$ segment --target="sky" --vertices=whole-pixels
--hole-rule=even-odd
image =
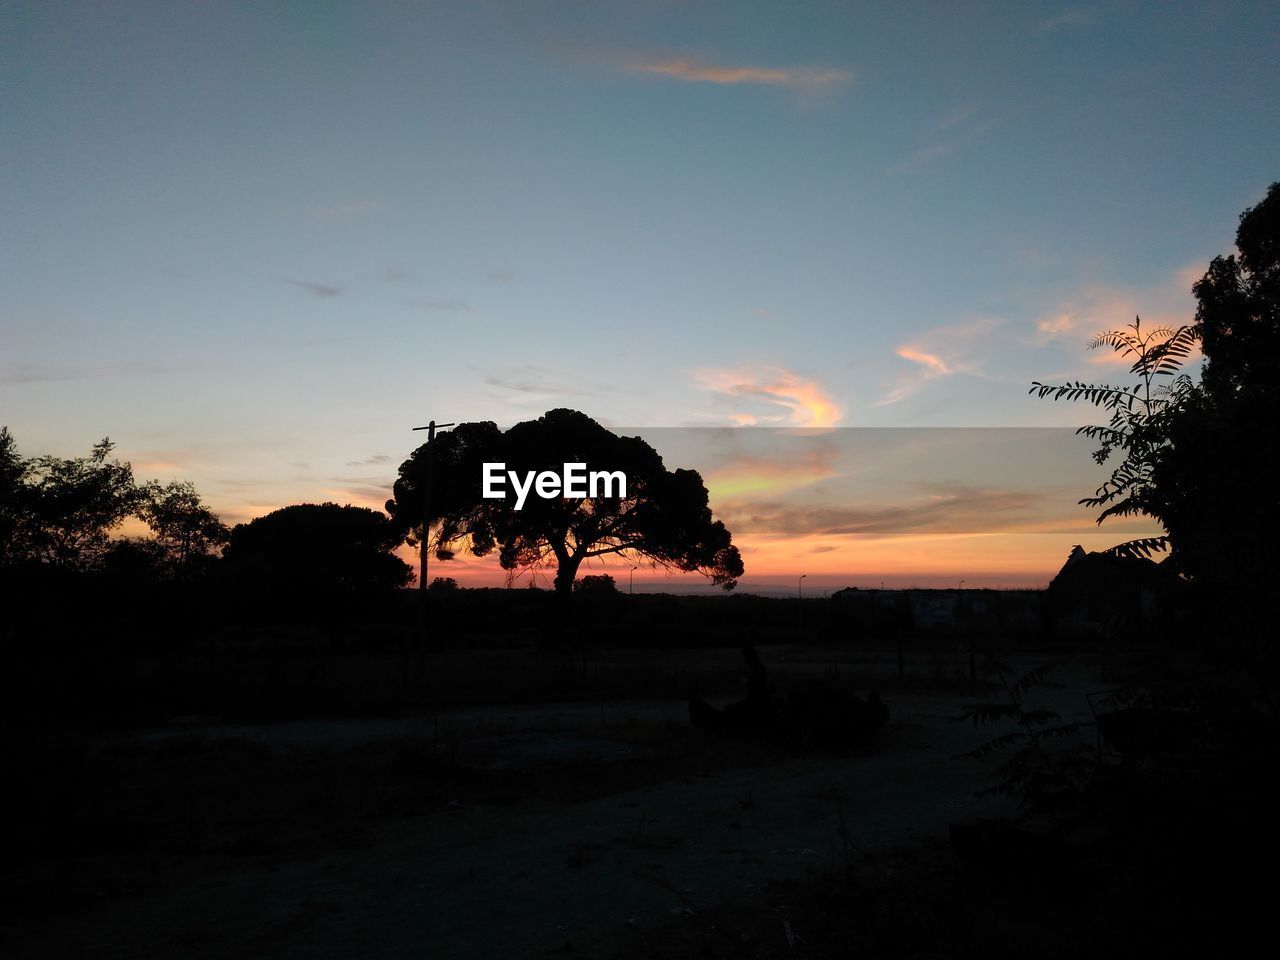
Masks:
[[[187,479],[233,524],[293,502],[332,500],[380,507],[426,420],[513,423],[568,405],[616,428],[1060,428],[1089,422],[1089,411],[1026,396],[1031,380],[1124,380],[1126,367],[1085,347],[1092,334],[1131,322],[1183,324],[1195,315],[1190,287],[1213,256],[1231,251],[1237,217],[1280,176],[1280,6],[1273,3],[1017,3],[479,2],[451,3],[5,3],[0,6],[0,414],[25,454],[81,455],[105,435],[142,478]],[[1114,543],[1075,502],[1103,478],[1083,451],[1079,487],[1049,509],[1059,532],[849,533],[844,527],[771,530],[737,509],[748,577],[785,582],[810,566],[827,585],[892,577],[939,584],[968,571],[983,583],[1044,582],[1075,542]],[[704,471],[716,510],[742,500],[742,479],[692,445],[667,462]],[[767,485],[777,462],[748,485],[764,503],[795,502],[811,484]],[[839,484],[822,487],[834,508],[873,499]],[[907,503],[889,484],[876,510]]]

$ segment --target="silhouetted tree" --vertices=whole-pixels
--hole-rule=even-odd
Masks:
[[[388,510],[400,530],[410,533],[428,516],[437,532],[437,556],[448,554],[454,545],[465,542],[477,557],[498,550],[501,567],[511,572],[554,563],[556,592],[567,596],[583,561],[613,553],[688,572],[698,571],[730,590],[743,570],[741,558],[722,522],[713,520],[703,479],[695,470],[667,470],[656,451],[639,438],[619,437],[580,412],[559,408],[501,433],[493,423],[465,424],[435,439],[434,451],[424,444],[402,466]],[[545,499],[532,494],[518,512],[510,499],[485,499],[482,495],[482,463],[501,462],[520,475],[547,470],[560,474],[565,463],[586,463],[588,470],[622,471],[627,477],[626,496]],[[428,468],[433,476],[430,504],[424,504],[423,487]]]
[[[497,452],[503,434],[493,422],[461,423],[453,430],[439,434],[430,445],[424,443],[401,467],[393,498],[386,503],[386,509],[399,536],[406,537],[412,545],[419,546],[423,536],[428,537],[432,552],[440,560],[450,560],[454,554],[451,545],[465,536],[470,536],[482,556],[493,550],[493,539],[483,521],[489,507],[482,499],[482,463],[500,458]],[[425,479],[429,469],[433,478],[429,509],[425,501]]]
[[[27,505],[24,497],[28,464],[18,453],[14,439],[7,427],[0,427],[0,568],[13,565],[24,559],[28,551],[23,541],[28,530]]]
[[[576,580],[573,585],[574,591],[585,596],[611,596],[617,594],[616,582],[612,576],[607,574],[587,575]]]
[[[1136,356],[1132,371],[1141,377],[1136,387],[1113,387],[1071,383],[1061,386],[1034,384],[1031,391],[1056,398],[1085,399],[1113,412],[1110,425],[1080,428],[1102,444],[1095,456],[1101,464],[1114,451],[1123,451],[1124,459],[1106,484],[1082,503],[1105,507],[1098,522],[1112,515],[1142,513],[1160,520],[1168,535],[1121,544],[1112,552],[1144,555],[1170,547],[1170,562],[1183,576],[1201,585],[1222,619],[1247,628],[1263,611],[1262,598],[1275,590],[1280,564],[1271,541],[1280,507],[1280,183],[1275,183],[1261,203],[1242,213],[1236,239],[1238,254],[1215,258],[1193,289],[1198,306],[1194,325],[1142,333],[1139,325],[1099,336],[1091,346],[1109,346]],[[1183,374],[1160,386],[1155,378],[1175,375],[1197,340],[1207,360],[1198,384]]]
[[[232,529],[224,557],[233,574],[256,579],[269,586],[297,589],[313,592],[383,590],[406,586],[412,580],[412,568],[392,552],[402,539],[385,515],[367,508],[332,503],[290,505]]]
[[[1073,381],[1060,386],[1034,382],[1029,392],[1055,399],[1084,400],[1111,413],[1107,425],[1087,425],[1076,430],[1101,444],[1094,454],[1095,461],[1102,465],[1118,453],[1122,459],[1093,496],[1080,499],[1079,504],[1102,508],[1096,520],[1100,524],[1111,516],[1146,515],[1164,523],[1163,509],[1155,488],[1155,471],[1159,454],[1169,443],[1170,424],[1192,387],[1191,379],[1178,371],[1193,349],[1197,333],[1192,327],[1142,329],[1140,317],[1129,328],[1101,333],[1089,343],[1089,349],[1110,348],[1133,361],[1129,371],[1137,377],[1137,382],[1128,386],[1099,385]],[[1131,540],[1107,551],[1116,555],[1145,556],[1168,548],[1168,536]]]
[[[1241,214],[1236,237],[1237,255],[1215,257],[1203,277],[1192,287],[1198,301],[1195,327],[1201,339],[1206,362],[1200,386],[1206,396],[1220,406],[1241,398],[1249,409],[1263,406],[1272,409],[1280,402],[1280,214],[1280,181],[1271,185],[1263,201]]]
[[[26,559],[68,568],[83,569],[95,566],[109,545],[111,532],[136,510],[140,496],[130,464],[108,459],[113,447],[108,438],[94,446],[89,457],[72,459],[44,456],[27,461],[17,490],[19,530],[16,539]]]
[[[1273,541],[1280,504],[1280,183],[1272,184],[1264,200],[1242,214],[1236,238],[1238,254],[1215,258],[1193,289],[1198,301],[1196,328],[1206,360],[1201,382],[1188,392],[1177,416],[1170,423],[1168,446],[1161,451],[1155,474],[1159,509],[1175,545],[1175,558],[1182,573],[1205,586],[1233,614],[1261,609],[1261,598],[1273,592],[1280,572]]]
[[[212,511],[202,503],[192,483],[181,481],[162,485],[154,482],[145,486],[140,504],[140,514],[153,532],[156,542],[162,548],[166,564],[179,576],[189,575],[195,563],[208,559],[229,541],[230,531]]]
[[[96,445],[90,457],[74,459],[45,456],[32,459],[21,458],[8,428],[0,428],[0,567],[30,563],[82,570],[102,566],[110,556],[112,569],[119,575],[124,569],[147,570],[147,578],[185,572],[194,560],[208,557],[227,540],[228,530],[201,501],[193,486],[187,482],[135,484],[131,464],[108,459],[113,447],[108,439]],[[131,515],[146,521],[155,535],[154,541],[112,539],[113,532]]]
[[[99,569],[104,575],[113,580],[133,585],[154,583],[166,579],[172,575],[171,559],[163,546],[156,539],[126,537],[112,540],[100,559]]]

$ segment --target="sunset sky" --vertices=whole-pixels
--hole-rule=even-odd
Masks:
[[[1213,255],[1230,251],[1237,218],[1280,174],[1280,5],[1273,3],[883,4],[516,1],[463,3],[6,3],[0,7],[0,414],[25,454],[81,455],[106,434],[142,478],[190,479],[229,523],[293,502],[328,500],[380,506],[425,420],[513,423],[564,405],[631,432],[651,431],[670,465],[698,468],[743,547],[749,583],[791,583],[804,571],[817,583],[1043,583],[1078,541],[1098,549],[1127,535],[1089,532],[1090,514],[1075,505],[1103,476],[1065,430],[1027,432],[1061,438],[1075,465],[1052,468],[1005,432],[971,474],[953,438],[917,428],[1076,427],[1092,412],[1026,396],[1031,380],[1124,378],[1124,368],[1084,349],[1090,334],[1132,321],[1186,323],[1195,313],[1190,287]],[[932,466],[868,478],[856,454],[865,431],[826,428],[889,428],[895,444],[929,436]],[[689,440],[749,426],[821,428],[801,452],[782,442],[727,452]],[[473,583],[493,568],[457,563]],[[1042,472],[1002,469],[1020,458]]]

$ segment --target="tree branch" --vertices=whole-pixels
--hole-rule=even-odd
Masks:
[[[629,549],[634,549],[643,545],[643,541],[631,541],[609,547],[587,552],[583,556],[588,558],[599,556],[610,553],[617,553]]]

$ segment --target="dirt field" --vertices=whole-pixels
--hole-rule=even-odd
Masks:
[[[720,741],[689,729],[683,702],[627,701],[461,709],[423,719],[199,727],[205,743],[257,741],[269,750],[304,752],[321,745],[359,751],[386,742],[426,742],[500,790],[476,790],[467,780],[447,784],[412,816],[364,818],[351,832],[297,848],[234,856],[204,852],[175,861],[132,862],[113,877],[110,865],[82,864],[97,872],[97,896],[43,922],[19,922],[8,929],[12,955],[128,957],[506,957],[622,950],[655,928],[685,918],[691,923],[717,904],[751,898],[771,882],[839,872],[849,860],[945,834],[948,822],[1009,812],[1004,801],[973,796],[990,781],[983,763],[952,758],[988,738],[989,733],[951,720],[966,697],[954,691],[885,693],[892,715],[888,725],[856,752],[832,755]],[[1070,720],[1090,721],[1085,692],[1104,686],[1079,668],[1055,673],[1056,685],[1035,699]],[[192,735],[190,728],[149,730],[135,738],[146,746]]]

